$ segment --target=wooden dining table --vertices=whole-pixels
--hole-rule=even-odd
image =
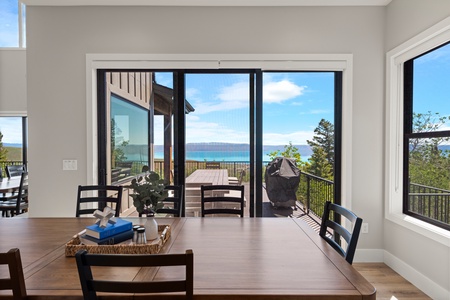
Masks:
[[[192,249],[194,254],[194,299],[310,299],[376,299],[376,289],[302,220],[293,218],[218,218],[161,218],[156,221],[161,225],[171,225],[171,235],[162,249],[161,253],[184,253],[186,249]],[[2,218],[0,222],[0,252],[5,252],[12,248],[18,247],[21,252],[27,291],[30,299],[83,299],[74,257],[65,257],[65,243],[76,233],[94,221],[88,218]],[[168,268],[154,269],[129,267],[119,273],[107,269],[103,271],[105,275],[118,274],[125,280],[161,280],[178,276],[184,277],[184,272],[176,268]],[[146,218],[127,218],[137,224],[145,224]],[[125,299],[123,295],[114,295],[106,299]],[[0,299],[9,292],[1,291]],[[4,270],[0,269],[0,276],[4,275]],[[136,293],[135,297],[145,297]],[[182,298],[182,294],[174,296]]]

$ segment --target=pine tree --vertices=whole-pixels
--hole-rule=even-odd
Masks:
[[[321,151],[317,149],[322,149],[324,153],[326,159],[328,163],[331,168],[331,173],[335,172],[334,171],[334,125],[330,122],[324,119],[321,119],[318,125],[314,131],[315,134],[312,140],[307,140],[308,145],[312,148],[313,152],[313,157],[316,151]],[[322,156],[322,153],[316,155],[317,157]]]
[[[325,152],[323,148],[319,146],[315,146],[314,148],[313,146],[313,153],[309,160],[309,165],[307,168],[307,172],[315,175],[319,177],[331,180],[333,179],[333,172],[331,164],[329,163]]]
[[[3,140],[3,135],[0,131],[0,161],[6,161],[7,159],[7,155],[8,151],[3,145],[2,138]]]

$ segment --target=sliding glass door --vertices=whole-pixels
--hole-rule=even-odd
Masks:
[[[299,207],[307,210],[312,207],[311,196],[306,189],[309,178],[300,179],[300,174],[308,174],[324,183],[315,193],[315,197],[323,201],[330,200],[339,202],[335,195],[340,195],[340,129],[342,72],[283,72],[233,69],[229,70],[130,70],[102,70],[98,72],[98,143],[99,183],[127,185],[131,179],[149,170],[157,172],[167,184],[184,185],[186,199],[185,216],[199,216],[199,207],[187,203],[191,191],[199,188],[191,185],[206,183],[192,175],[197,170],[216,169],[222,180],[215,179],[214,184],[237,184],[245,186],[246,216],[274,216],[272,209],[291,209],[291,214]],[[295,189],[293,202],[279,204],[279,199],[272,199],[267,190],[272,188],[267,171],[270,163],[277,157],[285,157],[294,160],[299,172],[299,182]],[[193,202],[200,202],[197,193]]]

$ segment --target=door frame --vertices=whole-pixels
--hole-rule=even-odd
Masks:
[[[352,188],[351,183],[352,163],[351,159],[352,153],[352,102],[353,54],[183,54],[86,54],[86,110],[87,118],[87,184],[98,184],[98,162],[97,109],[97,72],[101,69],[113,69],[172,70],[181,69],[198,70],[237,69],[259,69],[263,71],[342,71],[342,85],[341,146],[341,186],[340,196],[343,200],[341,204],[352,207],[351,194]],[[255,190],[257,198],[259,193]],[[258,93],[258,86],[255,92]]]

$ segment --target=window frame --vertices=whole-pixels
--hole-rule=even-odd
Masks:
[[[404,157],[403,149],[404,115],[404,69],[405,63],[409,60],[424,54],[433,49],[450,41],[450,17],[449,17],[440,22],[393,49],[386,54],[386,96],[385,151],[385,218],[388,220],[436,241],[446,246],[450,237],[450,231],[424,221],[412,216],[405,214],[403,210],[403,197]]]

